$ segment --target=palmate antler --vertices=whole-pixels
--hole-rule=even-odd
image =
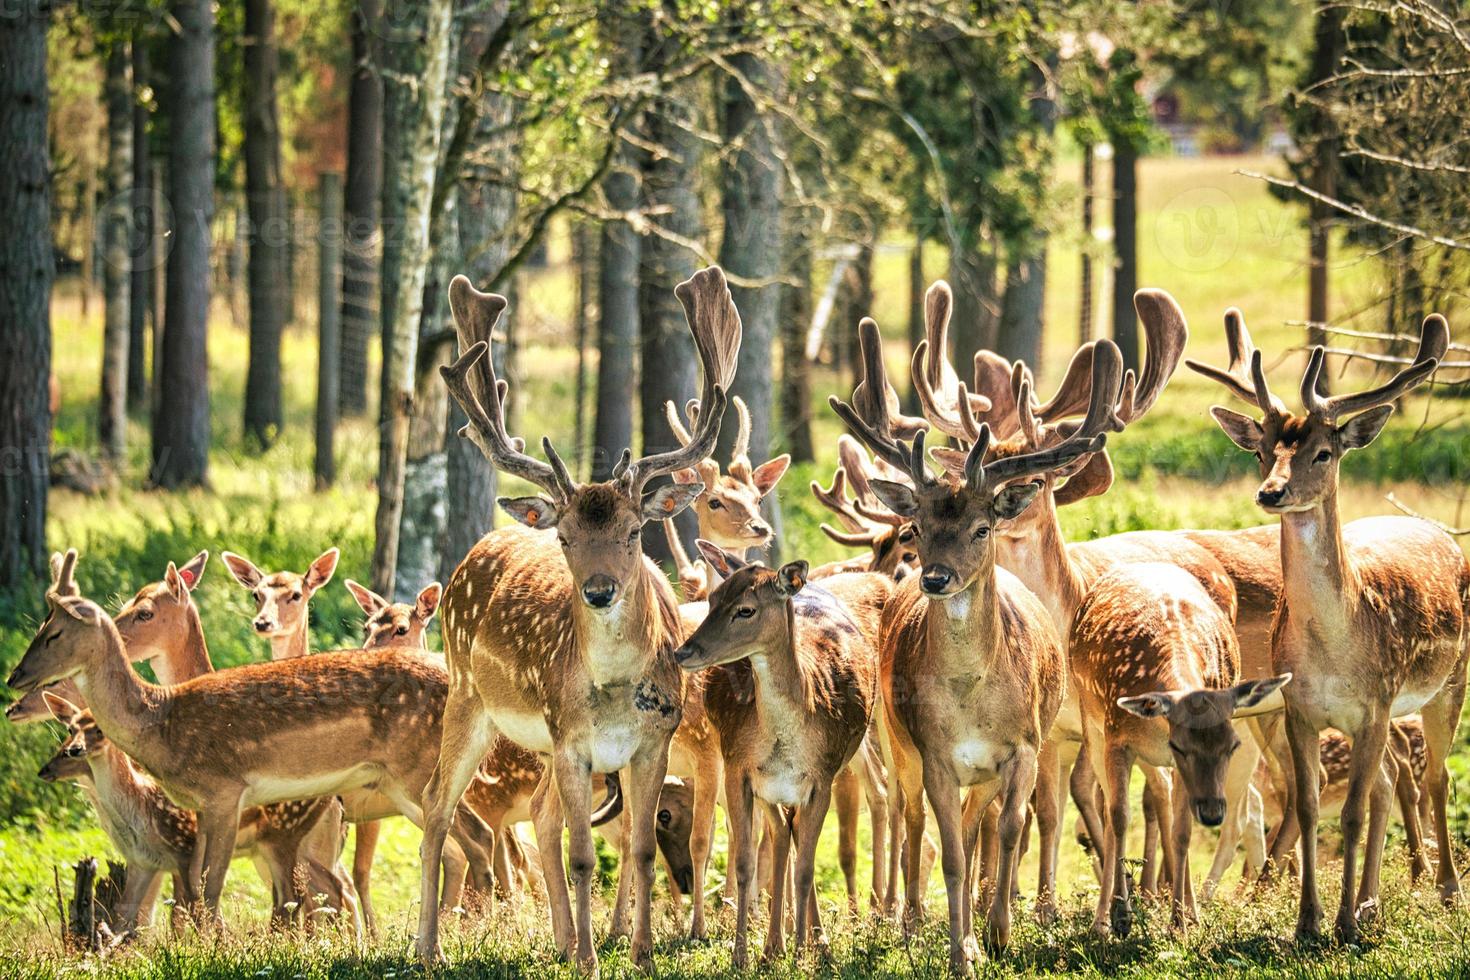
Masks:
[[[449,288],[450,302],[463,352],[455,362],[440,369],[450,391],[470,421],[459,433],[473,440],[495,467],[533,483],[563,502],[575,492],[577,485],[547,437],[541,443],[549,463],[524,454],[524,441],[512,437],[505,431],[503,407],[509,384],[495,376],[492,359],[487,356],[492,333],[507,304],[504,297],[477,291],[465,276],[456,276]],[[622,489],[636,500],[649,479],[695,465],[713,449],[726,406],[726,390],[733,377],[741,339],[741,322],[721,269],[709,266],[676,287],[675,292],[684,307],[703,372],[700,420],[688,443],[675,450],[634,459],[627,448],[612,473]]]
[[[856,440],[845,434],[839,437],[839,465],[834,472],[831,488],[824,488],[814,479],[809,486],[813,496],[834,514],[845,530],[840,530],[824,523],[819,526],[833,541],[850,546],[870,546],[892,528],[902,526],[907,520],[884,507],[873,492],[869,481],[871,462]],[[849,499],[847,492],[850,484],[855,496]]]
[[[1238,398],[1253,406],[1260,407],[1269,416],[1279,416],[1287,413],[1286,405],[1267,391],[1268,403],[1259,404],[1257,387],[1253,375],[1253,363],[1259,359],[1259,353],[1253,343],[1240,309],[1232,307],[1225,312],[1224,323],[1229,361],[1227,368],[1221,369],[1193,359],[1186,359],[1185,364],[1192,370],[1223,385]]]

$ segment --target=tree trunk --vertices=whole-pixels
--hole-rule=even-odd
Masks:
[[[1079,281],[1078,318],[1078,344],[1085,344],[1093,339],[1093,274],[1091,248],[1094,238],[1095,165],[1096,152],[1092,143],[1085,143],[1082,147],[1082,246]]]
[[[909,285],[908,334],[910,355],[926,337],[924,314],[924,299],[927,286],[924,276],[923,263],[924,235],[916,225],[914,243],[909,256]],[[910,377],[907,387],[905,410],[907,414],[919,415],[922,408]],[[941,357],[946,356],[946,352],[940,350],[937,355]],[[971,376],[967,374],[960,377],[967,379]]]
[[[51,338],[49,301],[54,262],[50,218],[50,176],[47,122],[48,102],[46,32],[49,6],[25,2],[0,19],[0,147],[0,213],[6,217],[7,234],[0,236],[0,373],[0,489],[0,587],[12,595],[47,567],[45,531],[51,428],[50,400]]]
[[[574,430],[573,451],[579,466],[574,476],[580,478],[586,450],[586,432],[587,342],[595,256],[591,254],[591,236],[585,222],[576,221],[572,230],[572,263],[576,281],[576,303],[574,311],[574,339],[576,350],[574,394]]]
[[[357,0],[352,7],[352,45],[353,69],[349,89],[347,136],[347,166],[344,199],[344,250],[342,296],[342,342],[340,352],[340,406],[344,415],[361,416],[367,411],[368,370],[367,359],[368,345],[377,325],[380,249],[379,220],[383,170],[383,91],[378,40],[381,23],[381,0]]]
[[[131,237],[131,194],[133,138],[131,59],[127,41],[115,40],[107,54],[104,90],[107,120],[106,206],[102,216],[104,249],[104,329],[102,370],[98,417],[99,442],[104,455],[116,466],[123,463],[126,449],[128,364],[130,335]]]
[[[594,480],[606,480],[621,451],[633,445],[633,399],[638,376],[637,354],[640,330],[640,282],[642,242],[634,230],[626,222],[614,220],[602,224],[598,254],[598,363],[591,474]],[[619,212],[637,209],[641,182],[632,152],[624,150],[602,184],[610,208]]]
[[[170,10],[179,27],[171,42],[169,81],[169,204],[173,215],[172,248],[168,255],[164,330],[157,357],[156,386],[160,393],[153,425],[153,483],[166,489],[206,483],[210,434],[207,334],[210,293],[210,248],[215,156],[214,73],[214,11],[209,0],[175,0]]]
[[[781,416],[786,445],[795,462],[813,462],[815,457],[811,425],[811,366],[805,351],[807,332],[813,317],[812,288],[812,242],[805,229],[805,222],[798,221],[787,239],[787,258],[788,274],[796,283],[783,287],[781,292],[780,331],[782,354]]]
[[[151,169],[148,135],[148,108],[142,99],[133,96],[137,90],[152,84],[148,60],[146,39],[139,35],[131,45],[133,85],[134,91],[129,93],[132,115],[132,239],[129,244],[131,278],[129,292],[129,346],[127,364],[127,402],[130,410],[139,411],[148,407],[147,338],[149,333],[151,265],[150,241],[153,225],[150,195]]]
[[[1044,327],[1044,308],[1046,273],[1046,235],[1042,233],[1036,236],[1040,242],[1040,254],[1025,256],[1013,256],[1008,265],[996,350],[1007,359],[1023,361],[1039,373]]]
[[[784,178],[776,119],[766,116],[754,100],[755,95],[778,100],[782,77],[767,60],[747,52],[730,57],[732,70],[722,81],[720,122],[723,145],[734,149],[721,157],[720,176],[724,228],[718,261],[729,274],[766,284],[753,287],[731,285],[732,296],[742,319],[743,333],[737,371],[729,393],[744,400],[751,415],[750,456],[758,464],[770,454],[769,430],[773,414],[772,379],[781,287],[774,280],[781,271],[782,239],[781,201]],[[717,454],[726,458],[738,434],[738,425],[721,426]],[[737,38],[744,34],[739,14],[734,14],[731,34]]]
[[[335,429],[339,418],[340,316],[342,181],[340,173],[321,173],[319,185],[319,328],[318,332],[319,348],[315,426],[314,485],[319,490],[329,487],[335,482]]]
[[[664,403],[671,401],[680,409],[696,394],[696,358],[682,307],[674,294],[674,287],[696,271],[696,257],[684,246],[652,232],[642,242],[639,287],[639,323],[642,360],[640,399],[643,454],[666,451],[677,445],[665,417]],[[700,145],[692,131],[698,124],[697,113],[690,103],[688,91],[673,90],[655,101],[647,116],[648,142],[667,151],[654,156],[644,170],[644,205],[661,227],[687,240],[699,240],[703,233],[700,201],[696,190]],[[644,535],[645,550],[660,561],[670,558],[662,530]],[[693,518],[679,523],[680,532],[687,537],[694,529]]]
[[[1326,345],[1327,339],[1325,328],[1329,314],[1329,267],[1330,233],[1335,210],[1323,202],[1314,199],[1309,202],[1309,232],[1308,345]],[[1344,10],[1334,5],[1322,5],[1317,12],[1314,30],[1314,42],[1307,86],[1308,90],[1326,81],[1336,72],[1342,51]],[[1320,135],[1312,155],[1312,185],[1314,190],[1329,197],[1336,197],[1337,141],[1329,132],[1334,123],[1325,113],[1317,118]],[[1323,372],[1321,377],[1324,392],[1329,373]]]
[[[246,0],[244,51],[244,148],[249,226],[249,356],[244,403],[244,429],[247,440],[266,448],[274,442],[283,423],[280,352],[282,327],[286,321],[289,227],[281,170],[280,137],[276,100],[278,54],[274,34],[272,0]]]
[[[1113,338],[1122,352],[1124,366],[1137,372],[1141,366],[1136,313],[1133,304],[1133,295],[1137,287],[1137,257],[1136,234],[1137,208],[1137,150],[1128,137],[1112,139],[1114,148],[1113,171],[1115,270],[1113,293]]]
[[[385,90],[383,210],[383,227],[395,230],[384,239],[381,290],[383,342],[377,506],[372,574],[373,590],[384,596],[393,595],[410,423],[413,414],[416,356],[424,285],[430,254],[430,212],[439,157],[451,38],[452,0],[432,0],[416,10],[414,20],[385,41],[394,81]]]
[[[962,380],[973,376],[973,357],[977,350],[994,349],[996,341],[996,326],[998,312],[996,262],[994,256],[981,245],[975,248],[951,253],[949,264],[949,277],[953,292],[953,308],[950,334],[954,346],[952,354],[956,371]]]

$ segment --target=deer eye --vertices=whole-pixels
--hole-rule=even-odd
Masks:
[[[407,634],[409,628],[405,625],[399,625],[394,631],[396,635],[402,636]]]
[[[905,543],[911,541],[915,536],[915,535],[912,529],[905,529],[899,533],[899,541]]]
[[[722,502],[718,499],[711,499],[708,503],[708,508],[711,510],[716,510],[722,508],[723,506]]]
[[[641,528],[635,526],[630,532],[627,540],[631,543],[639,540],[641,533]]]
[[[61,636],[61,630],[58,630],[46,638],[44,642],[46,646],[48,646]]]
[[[558,537],[558,542],[561,547],[565,550],[569,547],[569,543],[567,539],[563,536],[559,534]]]
[[[672,820],[672,813],[667,809],[660,809],[657,815],[657,819],[659,824],[666,827],[670,825]]]
[[[1319,463],[1324,463],[1331,459],[1331,451],[1324,449],[1318,452],[1314,458],[1314,462]]]
[[[976,540],[983,540],[988,537],[990,530],[989,526],[983,525],[978,527],[977,527],[973,533],[973,538]]]
[[[738,607],[735,614],[737,618],[744,619],[748,619],[755,616],[755,609],[751,607]]]
[[[136,612],[137,619],[141,622],[145,622],[149,621],[153,618],[154,614],[151,609],[141,608]]]

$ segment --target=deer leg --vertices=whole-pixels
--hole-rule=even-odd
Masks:
[[[433,772],[423,790],[421,812],[423,835],[421,846],[421,888],[419,922],[416,944],[419,957],[424,962],[442,961],[442,951],[439,943],[440,877],[445,841],[458,804],[497,733],[483,710],[477,695],[466,686],[451,684],[443,716],[440,754]]]
[[[204,905],[212,927],[223,930],[223,922],[219,905],[230,862],[233,856],[239,821],[241,792],[235,789],[221,799],[215,801],[215,805],[206,810],[201,810],[198,815],[200,836],[204,839],[202,884]]]
[[[798,809],[796,816],[796,846],[793,901],[796,913],[795,946],[799,949],[811,942],[824,942],[820,936],[820,921],[816,917],[814,881],[815,852],[832,795],[831,787],[819,782],[809,803]],[[855,898],[850,898],[850,904],[856,906]]]
[[[702,770],[693,781],[693,808],[690,845],[690,855],[693,866],[693,884],[691,890],[691,916],[689,936],[692,940],[703,942],[707,937],[705,887],[710,855],[713,849],[716,815],[716,803],[723,780],[723,759],[720,752],[712,748]]]
[[[968,930],[971,899],[967,891],[969,878],[963,840],[963,804],[959,788],[952,774],[925,760],[923,767],[924,788],[934,811],[940,838],[940,856],[948,901],[949,925],[949,959],[952,973],[969,975],[973,961],[978,958],[978,949],[973,936]],[[990,805],[987,797],[983,806]]]
[[[630,826],[632,867],[635,875],[633,936],[630,948],[630,958],[638,969],[649,970],[652,966],[652,892],[657,845],[655,833],[657,810],[667,771],[668,745],[665,741],[655,749],[633,759],[628,767],[628,806],[626,814]]]
[[[1278,786],[1282,804],[1282,818],[1273,835],[1266,865],[1258,880],[1263,884],[1268,883],[1279,872],[1290,867],[1296,847],[1303,834],[1303,828],[1300,821],[1300,806],[1297,801],[1298,781],[1295,770],[1295,754],[1290,744],[1290,720],[1273,724],[1263,719],[1254,719],[1263,734],[1263,749],[1269,767],[1274,759],[1280,770]],[[1320,751],[1314,751],[1311,762],[1311,775],[1315,785],[1320,778]],[[1281,742],[1286,743],[1284,752]]]
[[[1192,828],[1192,819],[1189,808],[1189,795],[1182,778],[1174,778],[1171,788],[1171,804],[1170,838],[1167,843],[1173,853],[1171,886],[1171,928],[1181,934],[1186,931],[1190,923],[1198,920],[1197,910],[1194,905],[1189,869],[1189,847]]]
[[[772,847],[770,898],[767,935],[762,958],[767,962],[772,962],[782,957],[785,951],[784,929],[785,909],[785,897],[790,856],[791,828],[782,807],[766,805],[766,836]]]
[[[1009,943],[1011,924],[1011,895],[1025,822],[1027,803],[1036,788],[1038,772],[1038,756],[1029,746],[1021,745],[1001,771],[1000,809],[997,830],[999,857],[996,880],[993,886],[993,896],[986,924],[986,947],[991,956],[997,956]],[[1047,788],[1043,795],[1049,794],[1055,800],[1055,792]]]
[[[1430,872],[1423,839],[1423,828],[1419,818],[1419,793],[1411,767],[1406,760],[1406,756],[1396,752],[1389,756],[1395,793],[1405,831],[1406,843],[1410,859],[1411,881],[1416,883]]]
[[[352,873],[354,886],[358,894],[368,935],[376,937],[377,933],[377,922],[370,898],[371,870],[381,830],[381,821],[367,821],[355,825],[354,840],[355,838]]]
[[[881,753],[876,744],[880,736],[878,726],[871,725],[857,756],[858,770],[869,815],[872,838],[872,871],[870,907],[878,910],[887,890],[886,865],[886,850],[889,834],[888,817],[889,809]]]
[[[1035,819],[1039,836],[1039,862],[1035,914],[1041,925],[1051,925],[1057,918],[1056,895],[1056,871],[1061,825],[1062,802],[1061,797],[1060,751],[1055,739],[1049,739],[1043,746],[1038,760],[1035,794]]]
[[[1231,758],[1226,771],[1225,782],[1226,813],[1211,866],[1202,888],[1202,894],[1206,902],[1211,899],[1221,879],[1232,864],[1243,833],[1248,815],[1247,811],[1252,782],[1259,758],[1259,752],[1248,739],[1241,739],[1241,744]]]
[[[548,769],[533,793],[531,802],[535,835],[551,916],[554,942],[563,958],[571,959],[572,954],[572,930],[571,907],[563,856],[562,838],[565,824],[552,773]]]
[[[858,908],[857,882],[856,873],[858,818],[860,789],[858,778],[850,764],[838,772],[833,786],[827,789],[827,795],[835,801],[839,833],[839,863],[846,885],[849,913],[856,916]],[[798,912],[798,920],[802,919],[800,908],[803,894],[798,890],[793,896]]]
[[[905,841],[904,847],[905,909],[903,916],[903,930],[906,937],[914,936],[922,922],[924,911],[924,893],[927,877],[922,873],[925,814],[923,779],[916,751],[901,757],[896,766],[900,773],[901,793],[904,804]]]
[[[1144,823],[1144,835],[1142,864],[1138,886],[1138,894],[1145,899],[1152,899],[1159,894],[1160,862],[1160,826],[1161,812],[1168,804],[1167,793],[1161,799],[1155,782],[1146,778],[1141,807]],[[1163,856],[1163,864],[1171,865],[1172,855],[1165,849]],[[1164,869],[1166,880],[1171,876],[1171,866]]]
[[[163,872],[144,867],[134,862],[127,865],[124,886],[113,916],[113,925],[119,934],[131,933],[152,924],[153,904],[163,881]]]
[[[1286,694],[1287,737],[1291,750],[1292,776],[1292,795],[1295,806],[1297,828],[1300,838],[1301,874],[1301,895],[1296,933],[1299,940],[1312,940],[1320,935],[1322,911],[1316,881],[1320,754],[1317,727],[1301,710],[1293,708],[1291,693]]]
[[[1364,828],[1364,813],[1368,796],[1381,776],[1383,752],[1386,743],[1388,722],[1387,713],[1374,707],[1359,731],[1352,733],[1352,749],[1347,788],[1340,819],[1343,842],[1342,873],[1343,886],[1335,929],[1337,937],[1342,942],[1356,942],[1357,926],[1354,897],[1358,881],[1358,851]]]
[[[1361,925],[1376,917],[1379,905],[1382,858],[1386,842],[1387,825],[1392,807],[1397,765],[1390,752],[1384,751],[1377,776],[1369,790],[1369,814],[1362,875],[1354,914]]]
[[[1437,853],[1436,878],[1441,900],[1447,904],[1457,901],[1460,889],[1447,822],[1447,800],[1450,784],[1446,760],[1452,749],[1465,695],[1465,668],[1463,664],[1458,665],[1445,685],[1422,709],[1426,756],[1425,782],[1428,790],[1429,806],[1433,819]]]
[[[1107,872],[1103,866],[1104,842],[1107,833],[1098,806],[1098,780],[1096,774],[1097,763],[1088,747],[1085,737],[1068,781],[1070,794],[1082,820],[1084,828],[1091,845],[1092,864],[1100,883]]]
[[[744,970],[748,963],[748,932],[751,907],[756,898],[758,885],[754,836],[754,804],[750,785],[741,773],[727,767],[725,771],[725,796],[727,816],[730,824],[728,859],[731,867],[729,871],[736,883],[736,916],[734,950],[732,956],[732,966],[737,970]]]
[[[552,756],[554,780],[568,834],[568,858],[565,876],[574,895],[573,921],[575,942],[575,963],[589,974],[595,974],[598,968],[597,955],[593,940],[591,919],[592,881],[597,871],[597,862],[590,822],[592,804],[590,767],[587,759],[563,748]],[[653,819],[649,813],[648,820],[651,828]]]
[[[1109,744],[1101,750],[1102,758],[1094,763],[1101,774],[1106,806],[1108,831],[1102,840],[1101,855],[1103,870],[1103,881],[1092,930],[1101,936],[1111,932],[1122,938],[1129,934],[1132,916],[1130,885],[1124,865],[1128,816],[1128,788],[1133,762],[1131,754],[1124,745]]]

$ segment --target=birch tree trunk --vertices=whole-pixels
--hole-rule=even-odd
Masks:
[[[101,386],[98,410],[98,435],[103,454],[116,467],[125,459],[126,443],[130,329],[131,246],[133,122],[130,49],[126,40],[115,40],[107,54],[104,89],[107,122],[106,203],[102,216],[104,264],[104,326]]]

